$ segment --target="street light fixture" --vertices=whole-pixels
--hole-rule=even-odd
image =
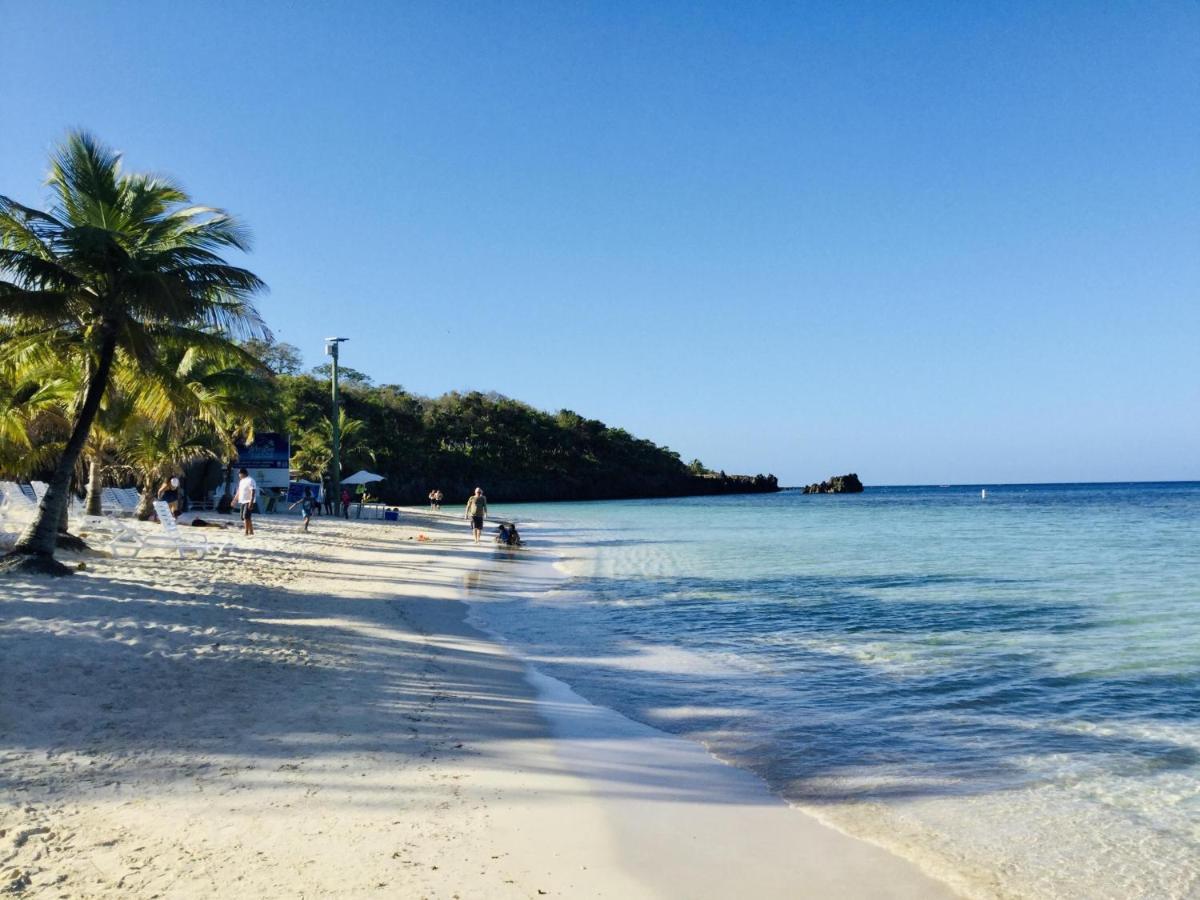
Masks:
[[[331,376],[332,386],[332,466],[331,493],[330,497],[333,503],[340,503],[340,446],[338,374],[339,344],[349,339],[341,337],[327,337],[325,341],[325,353],[332,358]]]

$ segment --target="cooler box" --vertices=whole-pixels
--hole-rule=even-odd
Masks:
[[[398,521],[399,517],[399,511],[392,509],[387,509],[384,513],[384,519],[388,521]]]

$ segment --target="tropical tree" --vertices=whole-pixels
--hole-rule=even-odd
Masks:
[[[332,420],[324,415],[313,429],[302,431],[293,449],[292,465],[303,477],[322,482],[332,461]],[[363,446],[362,440],[365,435],[365,421],[349,417],[343,407],[338,409],[338,422],[341,452],[344,460],[357,454],[373,459],[374,455],[370,449]]]
[[[266,286],[250,271],[230,264],[219,254],[226,249],[249,250],[248,234],[236,220],[220,209],[191,205],[189,196],[172,181],[156,176],[122,172],[120,156],[84,132],[72,132],[52,156],[48,183],[53,199],[49,211],[40,211],[0,195],[0,318],[11,330],[2,355],[16,357],[50,353],[77,370],[81,389],[73,407],[69,435],[35,519],[0,566],[63,574],[68,570],[53,560],[57,524],[65,514],[72,476],[108,386],[118,352],[136,369],[154,370],[161,341],[172,341],[198,347],[223,348],[232,340],[267,336],[251,298]]]
[[[143,487],[136,513],[143,521],[151,516],[158,484],[191,463],[206,457],[218,458],[222,444],[219,433],[213,429],[204,427],[193,421],[172,421],[165,427],[143,417],[132,426],[125,445],[122,449],[122,457],[141,477]]]
[[[236,452],[235,439],[252,434],[253,422],[269,404],[273,393],[268,370],[245,349],[229,344],[223,347],[186,346],[170,340],[162,343],[156,364],[134,371],[132,367],[118,367],[116,382],[132,395],[137,415],[119,454],[139,474],[143,489],[137,515],[144,519],[150,517],[157,484],[203,457],[229,460]]]
[[[106,477],[124,468],[121,459],[121,446],[128,424],[136,413],[135,403],[129,396],[110,385],[99,411],[93,423],[81,455],[82,466],[77,471],[77,478],[86,481],[85,504],[86,514],[97,517],[102,511],[101,491]]]
[[[301,433],[298,439],[292,445],[291,467],[303,478],[318,482],[323,481],[332,461],[332,447],[317,430],[309,430]]]
[[[61,449],[66,428],[68,407],[74,395],[70,382],[54,367],[32,367],[16,365],[11,362],[0,362],[0,473],[12,476],[26,476],[48,464]]]

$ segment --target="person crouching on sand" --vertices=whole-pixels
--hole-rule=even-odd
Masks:
[[[466,507],[466,515],[471,521],[474,541],[479,544],[487,510],[487,502],[481,487],[477,487],[467,502]]]

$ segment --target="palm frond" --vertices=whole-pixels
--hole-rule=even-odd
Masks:
[[[121,198],[120,178],[121,174],[120,155],[104,146],[89,133],[80,130],[69,132],[66,140],[52,156],[49,176],[47,182],[56,195],[56,218],[78,225],[89,224],[105,228],[113,223]]]

